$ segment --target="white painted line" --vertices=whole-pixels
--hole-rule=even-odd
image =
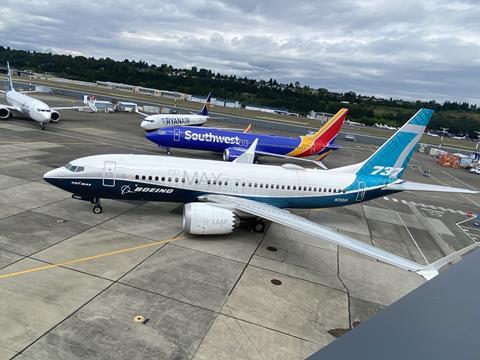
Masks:
[[[408,228],[407,226],[398,212],[396,212],[398,217],[399,217],[401,221],[405,227],[406,230],[412,240],[420,253],[425,261],[426,264],[430,264],[429,263],[424,254],[421,250],[418,244],[415,240]]]
[[[383,197],[384,200],[389,200],[389,198],[387,197]]]
[[[399,201],[395,198],[393,198],[391,199],[395,202],[397,202]]]

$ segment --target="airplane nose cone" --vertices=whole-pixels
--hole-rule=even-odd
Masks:
[[[141,126],[144,130],[148,130],[148,122],[144,121],[141,122]]]
[[[149,140],[154,142],[155,138],[157,137],[157,133],[155,131],[151,131],[146,133],[145,132],[145,137]]]
[[[49,171],[43,175],[43,179],[47,182],[57,187],[62,178],[61,173],[62,175],[62,170],[61,168],[57,168]]]

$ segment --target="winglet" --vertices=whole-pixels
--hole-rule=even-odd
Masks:
[[[243,133],[248,133],[251,129],[252,128],[252,124],[250,123],[243,131]]]
[[[476,242],[460,250],[446,256],[432,263],[421,268],[416,272],[427,280],[429,280],[438,275],[439,271],[441,268],[455,260],[460,259],[462,255],[466,253],[471,251],[480,245]]]
[[[256,138],[247,150],[234,160],[233,162],[238,163],[250,164],[254,163],[255,157],[256,147],[258,142],[258,138]]]

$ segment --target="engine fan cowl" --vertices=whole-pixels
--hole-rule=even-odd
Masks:
[[[233,148],[228,148],[224,150],[223,156],[223,160],[226,161],[232,161],[234,160],[244,153],[246,149],[242,150],[243,149]]]
[[[52,110],[51,113],[51,122],[58,122],[60,119],[60,113],[58,111]]]
[[[230,234],[239,223],[238,217],[231,210],[203,203],[189,203],[184,205],[183,218],[183,228],[185,232],[197,235],[207,235]]]
[[[10,115],[10,110],[7,108],[0,108],[0,118],[5,119],[9,117]]]

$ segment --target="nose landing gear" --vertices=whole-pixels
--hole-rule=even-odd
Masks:
[[[40,125],[40,130],[45,130],[46,126],[47,125],[43,122],[41,122]]]
[[[96,214],[101,214],[103,212],[103,208],[100,202],[100,199],[96,198],[95,198],[93,202],[91,202],[95,204],[93,208],[93,213]]]

